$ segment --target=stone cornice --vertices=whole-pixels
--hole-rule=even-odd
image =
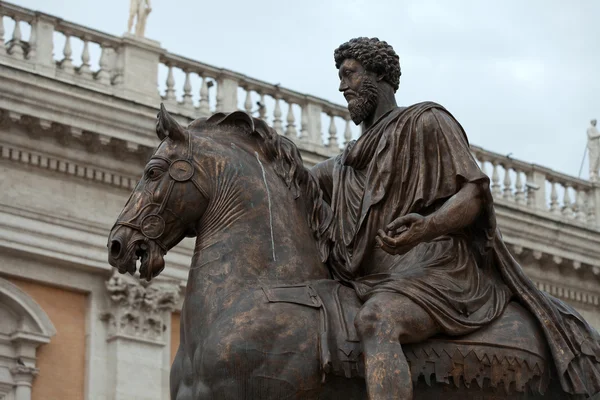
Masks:
[[[0,159],[24,164],[29,166],[59,173],[101,184],[108,185],[128,190],[133,190],[137,184],[138,178],[113,172],[109,170],[90,166],[70,160],[45,155],[44,153],[20,149],[18,147],[0,143]]]
[[[116,97],[107,93],[93,92],[86,88],[12,68],[4,65],[0,70],[0,80],[2,80],[2,91],[0,95],[0,109],[6,110],[18,115],[34,116],[47,125],[53,123],[69,127],[76,134],[80,132],[92,132],[107,141],[115,139],[128,143],[154,148],[158,142],[154,133],[154,124],[159,103],[153,108],[128,100]],[[187,118],[178,117],[183,123],[190,120]],[[22,95],[28,93],[27,97]]]

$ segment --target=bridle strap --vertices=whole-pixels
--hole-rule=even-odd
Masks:
[[[195,178],[196,173],[193,162],[193,152],[191,135],[188,131],[188,153],[186,158],[171,160],[162,156],[154,156],[153,158],[161,159],[168,164],[169,184],[167,191],[161,203],[151,203],[144,207],[158,206],[158,211],[147,215],[141,218],[141,221],[137,222],[143,209],[138,212],[130,221],[117,221],[114,226],[125,226],[138,231],[148,239],[154,240],[165,253],[168,251],[167,246],[160,240],[163,236],[166,225],[164,217],[162,216],[170,199],[175,183],[179,182],[184,183],[189,181],[195,186],[202,196],[208,199],[209,197],[206,192],[197,181]],[[153,199],[153,193],[148,192]],[[176,218],[181,219],[171,212]]]

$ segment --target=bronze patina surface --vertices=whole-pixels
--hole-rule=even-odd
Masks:
[[[354,123],[362,124],[362,137],[348,144],[342,154],[306,170],[294,142],[279,135],[263,121],[242,112],[219,113],[182,127],[162,106],[157,119],[157,136],[162,140],[114,226],[108,240],[109,262],[123,273],[135,273],[137,257],[141,258],[140,275],[149,281],[164,269],[164,254],[187,236],[197,237],[182,310],[180,345],[171,372],[171,395],[173,400],[226,399],[490,399],[585,398],[600,391],[600,335],[570,306],[536,289],[510,254],[497,229],[489,181],[472,156],[464,129],[444,107],[431,101],[398,108],[394,95],[400,83],[399,57],[386,42],[359,37],[341,45],[334,54],[341,87]]]

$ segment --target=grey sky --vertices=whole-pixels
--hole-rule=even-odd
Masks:
[[[390,43],[400,56],[402,75],[397,98],[401,106],[428,99],[439,102],[451,111],[464,126],[472,143],[503,154],[513,153],[513,157],[547,166],[577,176],[586,141],[585,133],[591,118],[600,117],[600,1],[508,0],[497,1],[359,0],[252,1],[152,0],[153,11],[148,22],[146,36],[161,42],[162,46],[172,52],[343,104],[344,100],[338,90],[337,72],[333,63],[333,51],[340,43],[357,36],[376,36]],[[17,4],[42,11],[116,35],[125,33],[130,0],[11,0]]]

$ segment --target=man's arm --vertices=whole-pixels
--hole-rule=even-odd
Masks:
[[[455,195],[450,198],[435,212],[425,217],[417,213],[408,214],[393,221],[386,228],[392,235],[388,235],[385,231],[379,230],[376,241],[385,251],[391,254],[403,254],[421,242],[426,242],[447,234],[458,231],[474,223],[481,212],[484,204],[483,188],[476,183],[466,183]],[[405,228],[398,234],[394,236],[393,232]]]
[[[335,162],[335,157],[321,162],[317,164],[310,169],[311,174],[316,178],[320,188],[323,193],[323,199],[330,205],[333,191],[333,169]]]

